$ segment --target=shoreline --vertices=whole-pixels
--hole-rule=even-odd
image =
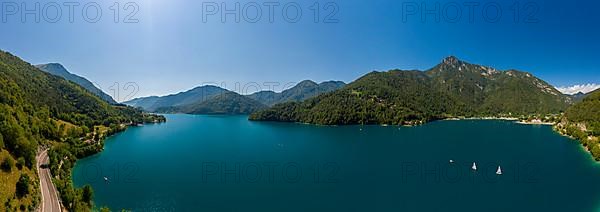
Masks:
[[[166,119],[163,121],[159,121],[155,120],[148,122],[136,123],[130,122],[132,123],[123,123],[118,125],[118,130],[112,133],[108,133],[93,144],[89,145],[96,145],[101,144],[102,148],[98,151],[92,154],[79,158],[75,158],[72,167],[68,168],[68,174],[71,176],[69,180],[70,181],[71,189],[80,189],[83,187],[78,187],[76,186],[72,176],[74,175],[75,167],[79,161],[91,158],[100,154],[105,150],[105,141],[112,137],[124,132],[131,127],[143,127],[147,125],[154,125],[159,124],[166,123]],[[61,192],[57,189],[57,193],[60,199]],[[104,206],[95,205],[92,207],[99,208]],[[53,187],[57,188],[53,180],[52,181]],[[62,205],[62,200],[60,200],[60,204]],[[54,179],[54,177],[50,178]]]
[[[540,125],[553,126],[557,123],[549,122],[533,122],[521,121],[517,121],[514,123],[525,125]]]
[[[455,118],[447,118],[442,120],[449,121],[472,120],[494,120],[513,121],[517,124],[528,125],[540,125],[553,126],[557,124],[558,123],[552,122],[545,122],[538,119],[537,119],[530,121],[522,120],[518,118],[508,117],[479,117],[461,118],[457,118],[453,117]]]
[[[518,118],[506,117],[469,117],[467,118],[463,117],[461,118],[457,117],[454,117],[450,118],[446,118],[441,120],[452,121],[471,120],[495,120],[514,121],[519,121],[519,119]]]
[[[597,136],[593,136],[589,135],[585,138],[579,138],[574,135],[569,134],[565,129],[565,128],[569,126],[573,126],[572,123],[568,123],[559,122],[553,126],[553,131],[554,131],[560,135],[567,138],[572,140],[578,143],[581,149],[586,152],[591,158],[595,165],[596,164],[600,164],[600,158],[599,158],[593,154],[590,148],[586,144],[586,142],[588,142],[592,140],[596,140],[596,142],[599,138]],[[582,132],[586,132],[583,129],[579,128],[576,130],[581,130]],[[583,139],[587,139],[587,141],[585,140]]]
[[[409,124],[405,123],[401,124],[377,123],[362,124],[358,123],[348,124],[319,124],[303,122],[295,121],[289,121],[267,120],[258,120],[250,119],[248,115],[248,121],[255,122],[260,122],[283,123],[293,123],[305,125],[324,126],[335,126],[333,127],[340,126],[378,126],[387,127],[391,126],[406,127],[414,127],[428,124],[437,121],[450,121],[473,120],[492,120],[515,121],[519,121],[519,118],[509,117],[467,117],[469,118],[461,117],[456,117],[438,118],[426,121],[421,120],[415,121],[411,121],[415,123]],[[198,114],[187,114],[190,115],[200,115]]]

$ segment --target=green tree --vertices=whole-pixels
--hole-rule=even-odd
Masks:
[[[0,132],[0,150],[5,148],[4,144],[4,140],[2,135]]]
[[[82,200],[87,203],[91,205],[93,197],[93,190],[91,186],[89,185],[85,185],[82,189]]]
[[[21,175],[17,183],[16,184],[16,193],[17,197],[21,198],[29,194],[29,189],[31,181],[30,180],[29,176],[25,174],[21,174]]]
[[[591,152],[595,159],[598,160],[600,159],[600,146],[597,144],[596,144],[591,148]]]
[[[35,163],[35,159],[37,144],[35,141],[26,139],[22,137],[17,140],[17,147],[16,152],[17,156],[22,157],[24,158],[26,163],[25,164],[30,168],[32,168],[34,163]]]

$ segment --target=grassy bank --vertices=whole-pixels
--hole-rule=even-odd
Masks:
[[[10,155],[8,151],[2,149],[0,152],[0,205],[0,211],[34,211],[39,204],[40,198],[39,187],[39,181],[36,172],[30,169],[17,159]]]

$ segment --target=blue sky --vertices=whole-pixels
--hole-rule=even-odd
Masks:
[[[569,2],[553,1],[411,1],[389,0],[360,1],[356,0],[332,1],[279,1],[279,6],[274,7],[273,24],[269,20],[269,8],[263,3],[272,1],[257,1],[262,15],[256,23],[252,23],[258,10],[246,1],[206,1],[158,0],[96,1],[102,12],[96,23],[87,22],[82,16],[84,4],[94,1],[81,1],[74,9],[73,23],[69,22],[69,7],[64,6],[65,1],[1,1],[0,49],[11,52],[34,64],[52,62],[63,63],[71,72],[84,76],[112,95],[116,95],[109,87],[115,83],[135,82],[140,87],[134,96],[163,95],[182,91],[199,85],[216,83],[235,91],[242,90],[234,84],[238,82],[242,86],[255,82],[267,89],[264,83],[276,82],[280,84],[275,90],[279,90],[289,83],[309,79],[316,81],[339,80],[349,82],[372,70],[407,69],[427,69],[438,63],[446,56],[453,55],[470,62],[505,69],[512,68],[530,72],[556,86],[593,83],[600,84],[600,17],[597,13],[600,2],[578,0]],[[236,2],[240,4],[240,22],[236,23],[234,15],[227,15],[223,24],[220,13],[211,16],[209,9],[216,4],[220,12],[224,3],[228,9],[233,9]],[[23,2],[31,10],[40,2],[40,22],[36,23],[34,14],[25,15],[26,20],[21,20]],[[136,8],[140,10],[131,19],[137,19],[137,23],[122,23],[126,16]],[[114,23],[114,2],[119,2],[119,23]],[[314,3],[319,2],[319,23],[314,21]],[[421,12],[434,9],[437,2],[440,9],[425,15],[426,20],[422,21]],[[301,7],[302,15],[294,24],[295,6]],[[60,5],[62,14],[61,19],[55,19],[57,9],[47,5]],[[95,19],[95,7],[89,7],[87,19]],[[127,91],[122,91],[116,100],[125,100]],[[284,5],[288,5],[287,16],[283,17]],[[13,16],[11,5],[20,10]],[[465,6],[469,2],[479,4],[473,7]],[[324,21],[335,8],[335,15]],[[125,8],[125,2],[135,2],[129,7]],[[240,92],[253,92],[254,87]],[[503,14],[497,19],[497,11]]]

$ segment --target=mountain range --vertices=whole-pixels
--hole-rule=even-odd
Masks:
[[[573,100],[574,102],[578,102],[584,99],[589,93],[588,94],[581,92],[576,93],[571,95],[569,95]],[[594,92],[589,92],[592,93]]]
[[[70,81],[75,83],[81,86],[93,94],[97,96],[111,104],[118,104],[112,97],[105,93],[100,89],[93,85],[94,84],[85,78],[71,73],[62,65],[58,63],[49,63],[45,64],[36,65],[36,67],[43,71],[47,72],[54,75],[59,76]]]
[[[307,99],[318,95],[336,90],[345,86],[345,83],[340,81],[328,81],[318,84],[310,80],[306,80],[299,83],[295,86],[289,89],[287,89],[279,93],[272,91],[263,91],[257,92],[248,96],[250,98],[258,101],[268,106],[271,106],[280,103],[296,101],[302,101]]]
[[[529,73],[516,70],[500,71],[490,67],[468,63],[450,55],[434,67],[425,71],[413,70],[393,70],[385,72],[371,72],[348,85],[339,81],[329,81],[318,84],[309,80],[302,81],[293,87],[279,93],[271,91],[261,91],[246,96],[215,86],[200,86],[187,91],[161,97],[156,96],[137,98],[123,103],[130,106],[137,107],[149,112],[203,114],[248,114],[257,112],[249,118],[255,120],[294,121],[321,124],[367,124],[371,123],[392,124],[402,124],[427,121],[446,117],[506,115],[541,113],[558,113],[565,110],[568,105],[582,99],[583,95],[564,95],[552,86]],[[41,69],[76,83],[110,103],[115,104],[114,100],[84,78],[70,73],[60,64],[52,63],[36,66]]]
[[[146,97],[138,98],[127,101],[122,103],[134,107],[142,108],[143,110],[153,112],[159,109],[171,108],[195,103],[205,101],[223,93],[227,92],[227,90],[216,86],[208,85],[210,86],[203,86],[197,87],[187,91],[161,97],[157,96]]]
[[[516,70],[500,71],[490,67],[468,63],[450,55],[439,64],[427,71],[411,70],[392,70],[385,72],[371,72],[351,83],[341,89],[299,102],[293,102],[274,105],[269,109],[257,112],[250,116],[250,120],[277,121],[298,122],[329,125],[350,124],[415,124],[448,117],[503,116],[510,116],[534,114],[557,114],[565,110],[572,102],[571,98],[563,94],[547,83],[529,73]]]
[[[243,95],[215,86],[201,86],[187,91],[161,97],[156,96],[137,98],[123,103],[133,107],[138,107],[150,112],[169,113],[210,114],[249,114],[267,108],[272,105],[278,103],[294,101],[300,101],[325,93],[330,92],[343,87],[345,83],[338,81],[329,81],[318,84],[309,80],[305,80],[293,87],[285,90],[280,93],[269,91],[262,91],[249,95]]]
[[[247,114],[267,108],[267,106],[255,100],[228,90],[225,90],[221,93],[204,100],[201,99],[192,103],[178,106],[162,107],[155,110],[158,113],[175,113],[198,114]]]

